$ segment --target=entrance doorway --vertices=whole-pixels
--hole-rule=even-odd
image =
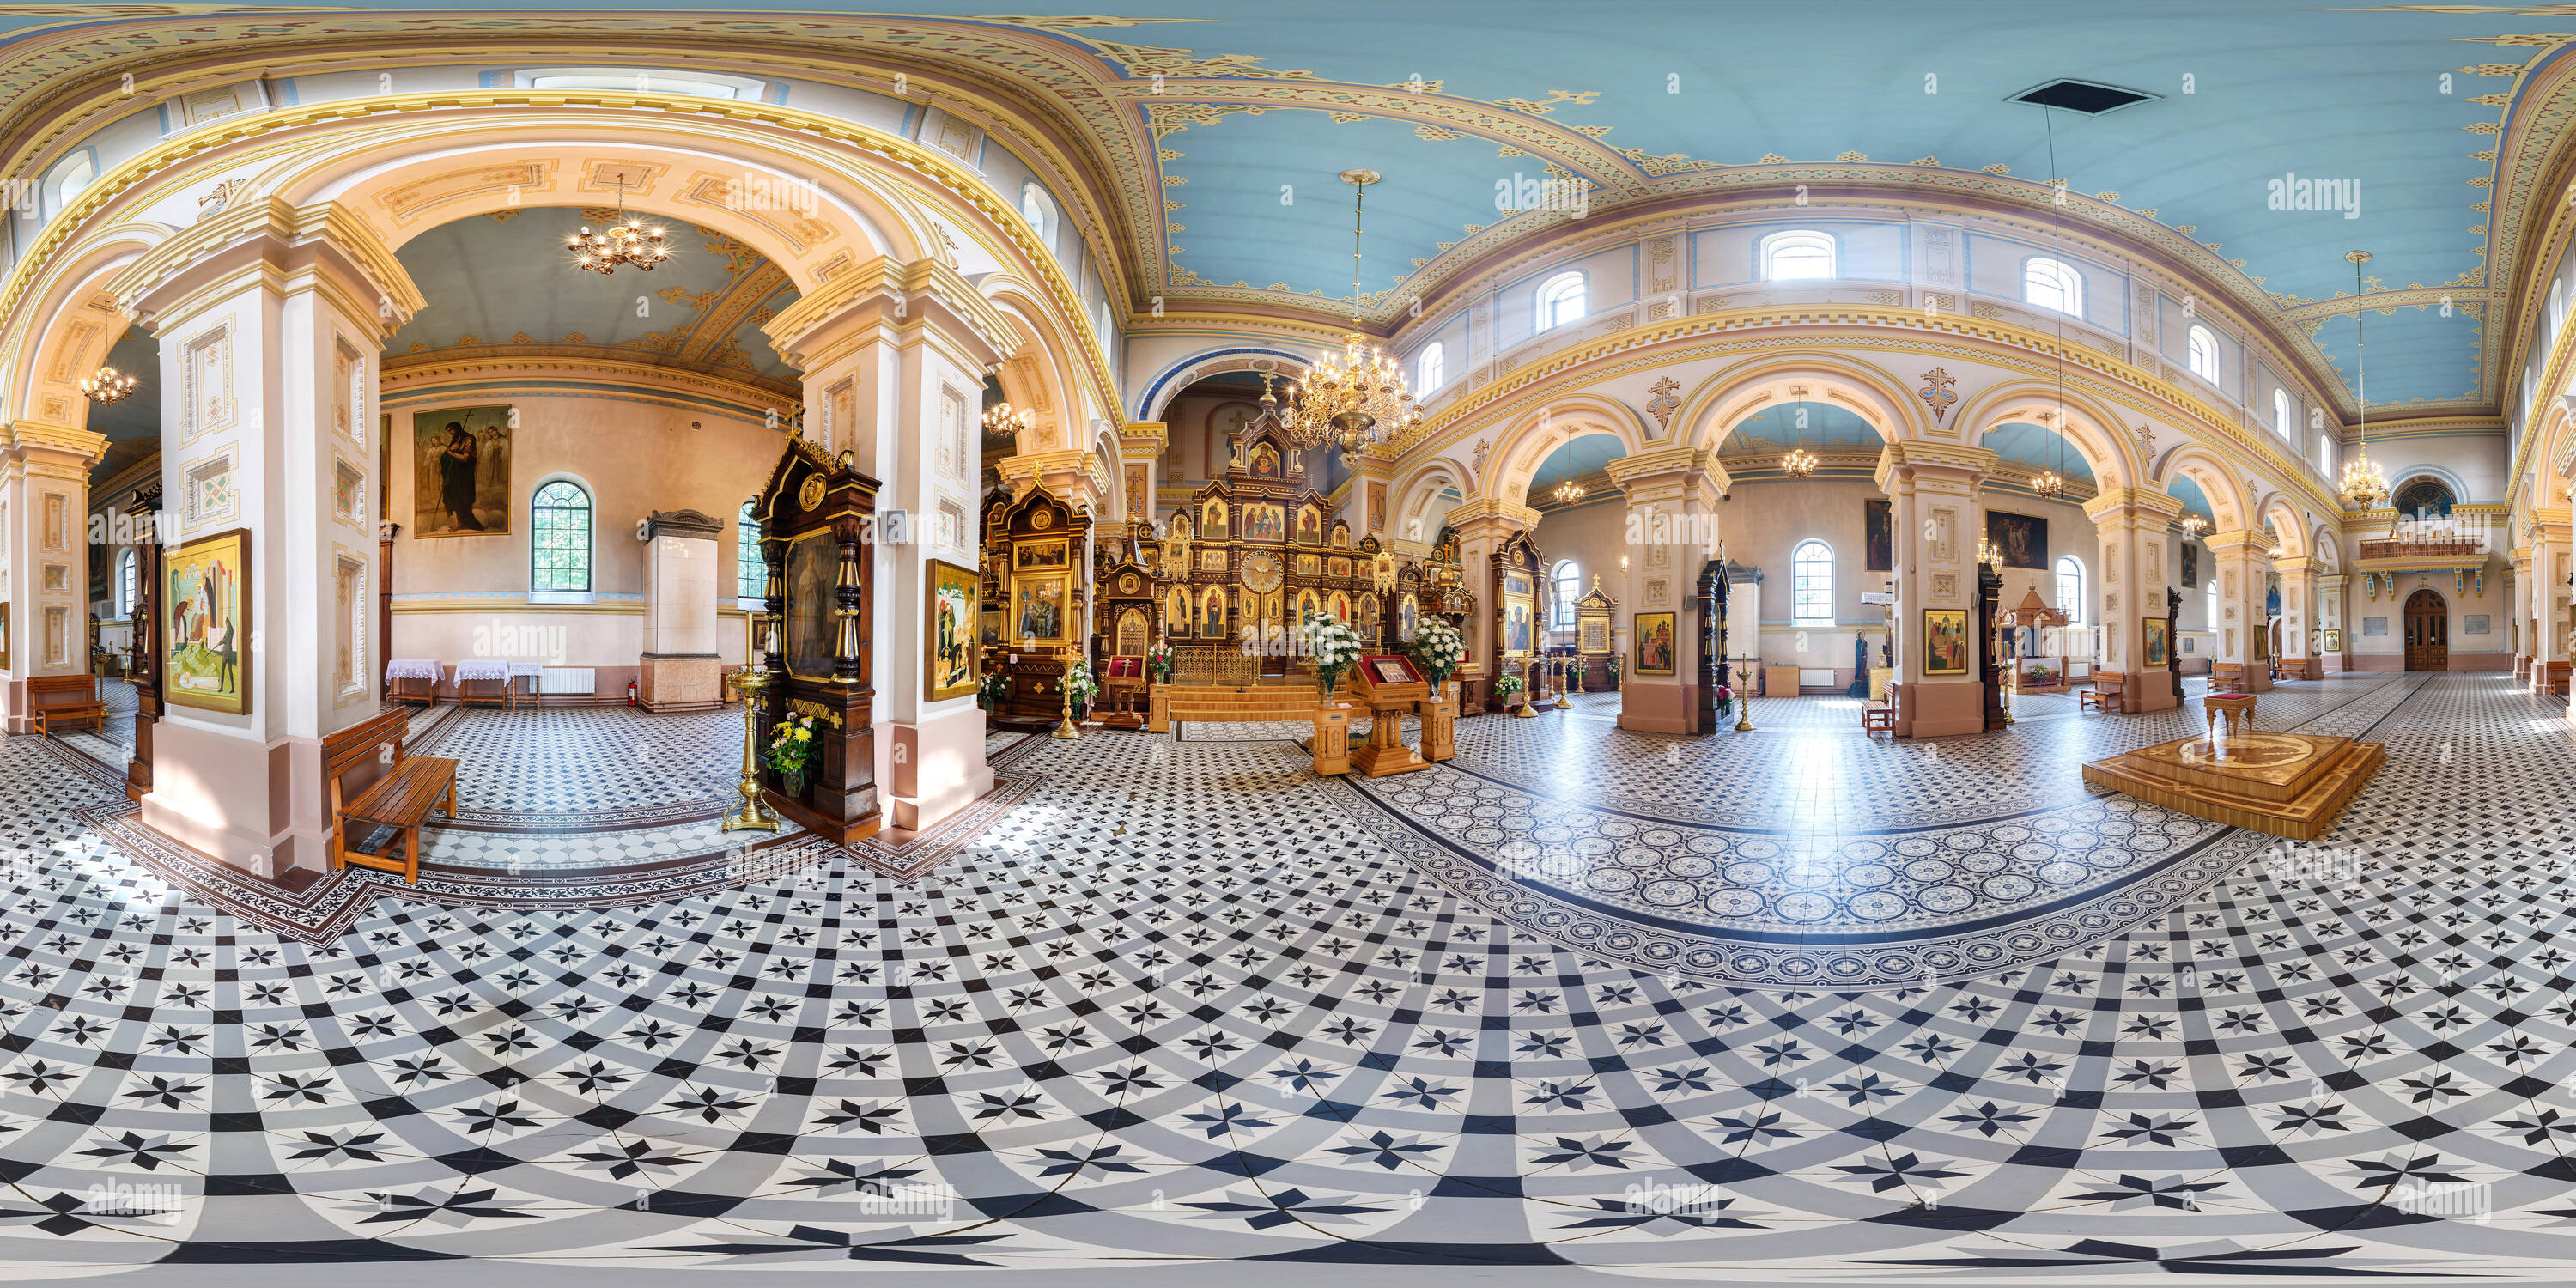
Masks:
[[[2415,591],[2405,604],[2405,669],[2409,671],[2447,671],[2447,602],[2436,592],[2428,588]]]

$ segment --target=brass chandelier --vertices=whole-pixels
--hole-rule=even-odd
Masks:
[[[1819,457],[1801,446],[1793,449],[1782,458],[1781,467],[1786,474],[1794,478],[1811,477],[1819,464]]]
[[[1006,400],[984,410],[981,420],[982,428],[988,433],[1019,436],[1034,427],[1034,414],[1024,409],[1015,410]]]
[[[1569,505],[1581,499],[1586,493],[1586,488],[1569,478],[1557,486],[1550,494],[1556,502],[1562,505]]]
[[[137,377],[130,373],[121,373],[111,365],[103,365],[77,383],[82,395],[91,402],[102,405],[113,404],[133,394],[137,388]],[[102,340],[108,335],[107,308],[102,305]]]
[[[2195,512],[2184,516],[2179,525],[2188,538],[2196,539],[2205,533],[2210,527],[2210,521]]]
[[[2382,469],[2370,459],[2367,449],[2366,348],[2362,333],[2362,285],[2361,266],[2371,259],[2369,251],[2353,250],[2344,257],[2354,265],[2356,285],[2355,299],[2357,384],[2356,391],[2360,409],[2360,442],[2354,454],[2342,467],[2338,493],[2346,507],[2365,510],[2377,508],[2389,498],[2389,485]]]
[[[1301,387],[1292,386],[1284,419],[1292,441],[1300,447],[1337,447],[1348,465],[1355,466],[1362,452],[1418,425],[1422,419],[1396,360],[1358,331],[1362,222],[1365,188],[1382,177],[1374,170],[1352,169],[1338,177],[1356,188],[1354,214],[1353,330],[1346,334],[1343,353],[1320,358]]]
[[[587,224],[567,240],[567,249],[574,253],[576,269],[610,275],[620,266],[631,265],[646,273],[670,256],[663,227],[645,225],[640,218],[623,215],[622,202],[625,183],[618,184],[618,219],[603,232],[594,232]]]

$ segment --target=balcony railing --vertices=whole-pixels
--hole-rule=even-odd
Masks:
[[[2419,535],[2390,539],[2364,540],[2361,544],[2361,558],[2365,560],[2388,559],[2442,559],[2483,557],[2487,547],[2484,537],[2457,535]]]

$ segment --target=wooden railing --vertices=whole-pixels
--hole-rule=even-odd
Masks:
[[[2486,550],[2484,538],[2454,535],[2405,537],[2390,539],[2364,540],[2361,544],[2361,559],[2469,558],[2482,556]]]

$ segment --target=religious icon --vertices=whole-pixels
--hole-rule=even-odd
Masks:
[[[1676,616],[1673,612],[1638,613],[1634,620],[1637,653],[1636,668],[1639,674],[1671,675],[1676,673]]]
[[[1987,514],[1987,535],[1998,552],[1999,566],[2043,570],[2049,567],[2047,556],[2047,520],[2038,517],[1990,510]]]
[[[791,674],[811,679],[830,679],[834,671],[836,646],[838,551],[828,531],[803,534],[789,542],[782,579],[785,594],[784,617],[785,659]]]
[[[974,570],[935,559],[929,561],[928,618],[925,645],[925,684],[928,700],[937,701],[973,693],[977,686],[975,649],[971,638],[981,580]]]
[[[1514,596],[1507,593],[1504,597],[1501,652],[1506,657],[1527,657],[1532,654],[1534,639],[1534,601],[1526,596]]]
[[[1264,442],[1254,448],[1250,457],[1250,472],[1254,477],[1265,478],[1276,477],[1279,472],[1279,454],[1271,444]]]
[[[1892,514],[1890,500],[1875,498],[1864,498],[1864,524],[1865,570],[1893,571],[1892,538]]]
[[[1201,532],[1207,539],[1218,540],[1226,538],[1229,530],[1227,505],[1220,499],[1211,498],[1204,505]]]
[[[1206,638],[1221,638],[1227,633],[1227,615],[1225,593],[1221,587],[1209,587],[1204,593],[1200,635]]]
[[[177,704],[236,714],[251,713],[252,622],[250,618],[248,530],[236,529],[188,543],[170,554],[165,565],[164,623],[167,648],[165,683],[168,701]]]
[[[1057,540],[1048,542],[1021,542],[1014,547],[1014,570],[1039,570],[1067,568],[1070,564],[1069,540]]]
[[[500,406],[414,412],[414,536],[507,535],[511,510],[510,469],[511,464],[510,407]]]
[[[1415,682],[1415,677],[1407,664],[1400,659],[1382,657],[1371,661],[1378,683],[1391,685]]]
[[[1353,621],[1350,602],[1346,592],[1337,590],[1332,592],[1326,610],[1335,618],[1346,623]]]
[[[1925,657],[1924,673],[1928,675],[1951,675],[1966,674],[1968,670],[1969,636],[1968,613],[1961,609],[1924,609]]]
[[[1067,625],[1066,576],[1059,574],[1033,577],[1025,576],[1014,578],[1014,616],[1017,638],[1044,643],[1060,642],[1065,638]]]
[[[1299,508],[1297,519],[1297,542],[1311,544],[1321,543],[1321,521],[1319,512],[1311,506]]]
[[[1192,633],[1193,616],[1189,594],[1186,588],[1175,586],[1169,592],[1166,603],[1166,633],[1173,637],[1184,637]]]
[[[2341,652],[2341,633],[2339,629],[2322,631],[2322,650],[2328,652]]]
[[[1416,640],[1419,617],[1418,597],[1412,593],[1404,593],[1399,603],[1397,624],[1399,642],[1410,644]]]
[[[2198,556],[2200,547],[2193,541],[2187,540],[2180,544],[2180,564],[2181,586],[2187,589],[2197,587],[2199,583]]]
[[[2162,618],[2144,618],[2146,665],[2152,667],[2169,665],[2171,659],[2170,650],[2171,628],[2170,619]]]

